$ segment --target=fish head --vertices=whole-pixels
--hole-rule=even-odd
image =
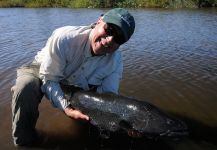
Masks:
[[[140,111],[134,119],[132,117],[131,120],[133,120],[132,127],[132,128],[145,136],[149,138],[172,138],[176,139],[188,135],[188,128],[186,124],[182,121],[162,111],[153,105],[147,106],[147,104],[145,109],[138,110]]]

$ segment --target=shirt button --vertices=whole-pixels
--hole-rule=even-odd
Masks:
[[[73,75],[73,79],[74,78],[77,76]]]
[[[81,67],[82,70],[84,70],[84,67]]]

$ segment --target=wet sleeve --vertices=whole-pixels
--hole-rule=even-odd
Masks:
[[[46,83],[42,85],[41,89],[44,94],[45,92],[45,95],[51,102],[53,106],[58,108],[63,111],[64,111],[64,110],[68,105],[69,107],[69,101],[64,98],[64,94],[59,84],[59,83],[52,81],[46,81]]]
[[[44,46],[45,54],[43,60],[41,64],[39,74],[40,72],[40,78],[42,79],[43,83],[42,87],[41,88],[43,92],[46,96],[52,103],[54,106],[62,110],[66,107],[68,106],[67,102],[64,98],[64,94],[59,84],[59,80],[63,79],[64,75],[63,75],[66,64],[65,50],[67,47],[65,46],[67,42],[64,42],[64,39],[59,30],[55,30],[51,36],[48,40],[45,47]]]

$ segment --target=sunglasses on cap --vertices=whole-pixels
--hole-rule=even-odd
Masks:
[[[120,45],[126,42],[125,41],[125,40],[122,32],[120,28],[117,26],[113,24],[109,23],[108,22],[106,28],[105,26],[105,31],[108,36],[113,36],[115,42]]]

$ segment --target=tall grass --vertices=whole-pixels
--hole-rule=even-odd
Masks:
[[[213,6],[217,7],[217,0],[0,0],[0,7],[59,7],[80,8],[107,8],[118,7],[139,8],[151,7],[168,8],[180,8],[187,7],[189,8],[202,6],[203,7],[209,6],[209,7]]]

